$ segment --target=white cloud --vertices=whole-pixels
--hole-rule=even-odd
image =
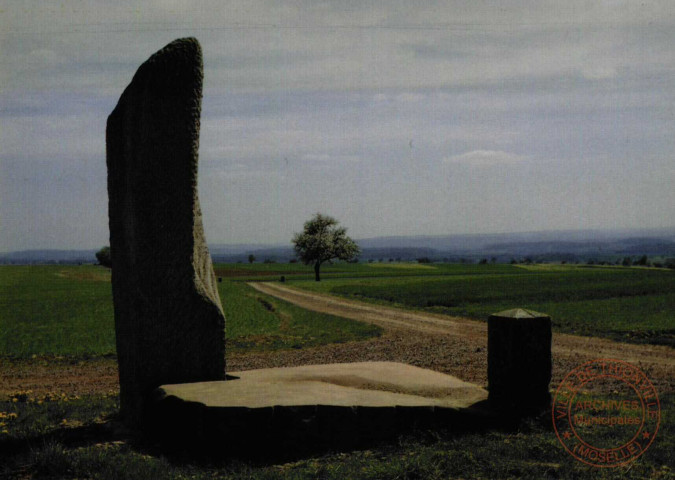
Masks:
[[[14,117],[0,117],[0,158],[33,158],[55,162],[72,163],[86,159],[94,161],[105,158],[105,116],[82,112],[78,114],[60,115],[56,113],[51,115],[22,116]],[[94,136],[88,133],[93,129],[97,130],[100,134]]]
[[[474,150],[463,154],[447,157],[443,159],[444,163],[464,164],[474,166],[516,165],[528,160],[529,156],[518,155],[502,151],[486,150]]]
[[[325,162],[330,160],[331,156],[327,154],[323,153],[324,154],[306,154],[302,156],[302,159],[305,160],[313,162]]]
[[[428,98],[425,94],[405,92],[400,94],[396,97],[397,101],[402,102],[420,102]]]
[[[327,154],[325,153],[309,153],[303,155],[301,159],[312,162],[355,162],[360,160],[359,156],[353,155]]]

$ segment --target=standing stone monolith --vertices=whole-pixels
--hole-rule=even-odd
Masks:
[[[505,415],[517,417],[529,414],[535,414],[550,407],[551,398],[549,388],[552,370],[551,344],[552,340],[551,319],[548,315],[524,309],[513,309],[490,315],[488,321],[488,399],[491,407]]]
[[[198,150],[203,72],[201,48],[196,38],[177,39],[153,55],[139,68],[108,119],[106,133],[111,255],[113,259],[112,278],[117,352],[119,367],[121,413],[129,425],[142,425],[144,400],[157,386],[167,384],[225,379],[224,338],[225,320],[217,289],[217,284],[204,235],[197,191]]]

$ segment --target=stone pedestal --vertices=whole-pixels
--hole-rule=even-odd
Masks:
[[[489,403],[492,408],[506,415],[520,416],[524,414],[535,413],[550,407],[551,398],[549,390],[552,368],[551,344],[552,340],[551,319],[549,315],[522,309],[514,309],[492,314],[488,320],[488,379]]]
[[[484,389],[449,375],[408,365],[390,362],[363,362],[355,363],[316,365],[231,372],[228,381],[208,382],[162,386],[156,391],[151,416],[154,420],[152,432],[165,448],[181,450],[186,448],[216,456],[257,457],[269,461],[339,449],[368,447],[383,440],[389,440],[414,429],[447,429],[455,432],[480,430],[498,425],[502,419],[484,407],[487,393]]]

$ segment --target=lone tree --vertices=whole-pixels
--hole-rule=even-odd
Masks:
[[[100,265],[110,268],[112,267],[112,263],[111,259],[110,248],[109,246],[105,246],[98,251],[95,255]]]
[[[256,259],[255,255],[249,253],[248,260],[250,264],[254,263]]]
[[[346,228],[338,226],[339,222],[334,218],[317,213],[314,217],[305,223],[303,232],[295,234],[292,240],[297,257],[307,265],[314,264],[315,280],[320,282],[320,268],[322,263],[336,259],[348,261],[357,256],[360,252],[358,245],[346,235]]]

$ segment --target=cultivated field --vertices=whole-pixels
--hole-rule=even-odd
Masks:
[[[628,468],[597,470],[576,461],[564,452],[550,428],[550,417],[524,422],[513,430],[461,434],[445,431],[421,432],[366,450],[351,452],[325,452],[310,458],[248,464],[239,460],[209,461],[168,456],[120,428],[114,420],[118,406],[112,308],[108,270],[92,266],[0,267],[0,477],[17,478],[561,478],[673,478],[675,441],[675,383],[670,366],[672,348],[639,343],[672,345],[675,271],[629,268],[529,267],[507,265],[375,264],[338,264],[322,269],[323,282],[315,283],[311,268],[296,264],[215,265],[227,318],[228,366],[230,370],[327,362],[389,359],[443,371],[480,384],[485,384],[485,344],[480,322],[458,321],[461,332],[412,330],[383,323],[375,325],[307,310],[252,289],[246,282],[277,281],[283,274],[286,287],[366,302],[375,310],[393,307],[410,311],[402,316],[427,315],[446,321],[442,313],[484,319],[487,314],[506,308],[524,307],[552,314],[556,330],[632,342],[624,349],[625,353],[652,349],[652,363],[639,364],[658,386],[663,416],[658,436],[648,452]],[[573,344],[586,348],[579,358],[592,354],[597,344],[580,340]],[[607,340],[597,340],[603,345],[617,345]]]
[[[114,321],[109,270],[96,266],[1,266],[0,271],[0,357],[26,358],[35,355],[53,355],[80,358],[111,355],[115,353]],[[380,329],[356,322],[314,314],[256,292],[245,284],[226,280],[219,286],[227,321],[227,344],[231,351],[288,348],[294,348],[362,339],[377,335]],[[258,273],[266,274],[264,267]]]
[[[401,307],[484,320],[492,313],[518,307],[546,313],[552,316],[555,331],[583,335],[600,336],[620,341],[670,345],[675,347],[675,274],[673,270],[612,267],[481,265],[419,265],[417,270],[410,267],[405,278],[392,272],[392,268],[378,267],[365,265],[378,276],[369,278],[351,279],[334,276],[323,282],[299,281],[292,284],[305,289]],[[357,274],[365,275],[362,268]]]

